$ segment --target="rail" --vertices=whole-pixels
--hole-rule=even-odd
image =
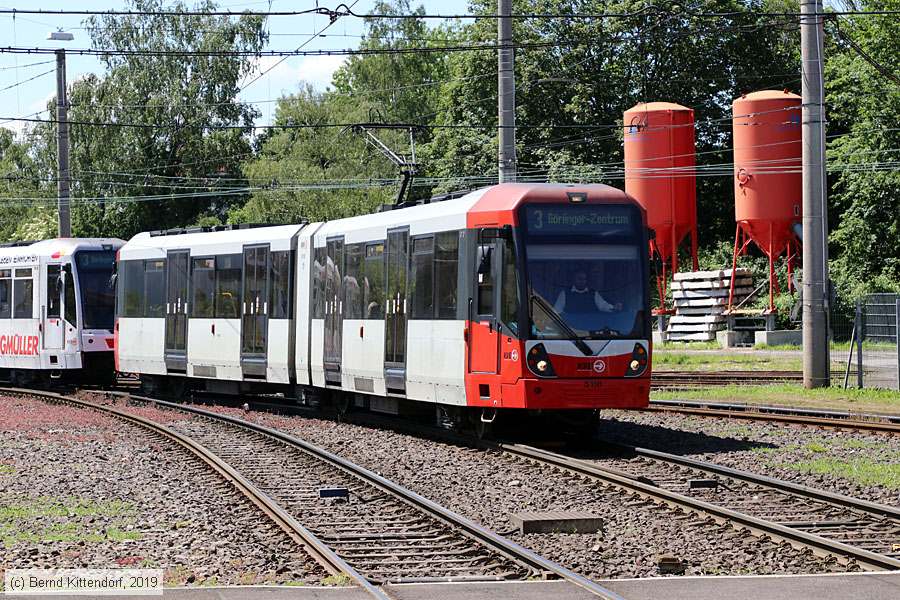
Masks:
[[[900,430],[900,415],[896,415],[810,409],[798,407],[786,407],[731,403],[720,403],[672,400],[651,400],[647,410],[658,412],[672,412],[700,416],[720,417],[781,422],[823,427],[841,428],[899,434]]]
[[[462,531],[483,544],[528,566],[539,573],[551,573],[600,597],[611,600],[624,600],[621,596],[595,582],[537,554],[458,514],[361,466],[301,439],[279,430],[193,406],[187,406],[162,400],[120,392],[106,392],[111,395],[152,404],[199,415],[211,419],[226,422],[270,437],[301,450],[325,462],[352,474],[369,484],[418,508],[425,513]]]
[[[255,505],[273,522],[289,535],[293,541],[304,548],[331,575],[344,575],[375,598],[386,600],[390,599],[382,590],[373,585],[288,513],[277,503],[223,460],[198,443],[166,426],[146,418],[100,404],[48,391],[2,387],[0,392],[37,397],[48,401],[68,404],[97,411],[138,426],[173,442],[187,451],[232,485],[245,497]]]
[[[802,371],[666,371],[654,370],[651,376],[651,389],[690,389],[709,386],[744,385],[763,385],[775,383],[797,383],[802,381]]]
[[[709,515],[719,521],[730,522],[746,527],[758,535],[766,535],[778,540],[786,541],[797,547],[808,548],[821,555],[828,554],[854,561],[860,565],[873,570],[900,570],[900,559],[895,558],[804,531],[799,528],[760,518],[710,502],[675,492],[655,484],[652,480],[616,469],[611,469],[583,460],[528,446],[518,444],[496,443],[497,448],[515,456],[560,468],[617,486],[651,499],[684,509]],[[871,514],[873,503],[865,503],[853,507]],[[755,478],[754,484],[766,487],[772,487],[762,478]],[[790,492],[798,496],[802,493],[801,486],[797,486]],[[890,507],[877,506],[883,511],[891,511]],[[850,498],[842,497],[842,502],[853,502]],[[747,472],[744,478],[753,476]]]

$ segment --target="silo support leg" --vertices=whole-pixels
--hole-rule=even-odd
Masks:
[[[736,229],[733,257],[731,274],[730,279],[730,285],[727,309],[729,312],[733,305],[733,300],[735,285],[735,276],[736,264],[740,246],[740,237],[741,227],[738,222]]]
[[[696,217],[695,219],[695,223],[692,229],[691,234],[691,247],[693,266],[693,271],[699,271],[698,250],[698,233],[696,223]]]

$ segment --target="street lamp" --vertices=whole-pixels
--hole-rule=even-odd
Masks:
[[[66,79],[66,65],[65,50],[61,48],[56,50],[57,74],[57,126],[58,198],[58,237],[71,237],[70,195],[69,144],[67,116]],[[60,30],[48,33],[47,40],[54,41],[71,41],[75,38],[72,33]]]
[[[71,41],[75,38],[72,33],[60,30],[48,33],[46,40],[53,41]]]

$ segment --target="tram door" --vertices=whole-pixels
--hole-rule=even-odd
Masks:
[[[343,238],[327,239],[326,247],[325,309],[324,320],[324,365],[326,384],[341,385],[342,337],[343,315],[343,276],[345,267]]]
[[[261,245],[244,246],[243,251],[242,312],[241,347],[241,366],[244,377],[265,378],[267,367],[267,335],[269,308],[268,304],[269,278],[269,244]]]
[[[387,235],[386,262],[385,331],[385,379],[386,387],[389,392],[405,394],[406,386],[407,323],[408,319],[407,304],[407,286],[409,259],[409,230],[405,229],[397,231],[389,231]]]
[[[500,355],[500,340],[497,308],[498,304],[500,263],[498,253],[499,244],[489,235],[490,230],[479,231],[479,238],[476,244],[474,298],[471,302],[470,313],[471,324],[468,339],[469,372],[489,374],[498,374]]]
[[[62,349],[64,345],[64,324],[62,318],[63,283],[60,275],[61,269],[60,265],[48,265],[46,281],[46,302],[42,321],[43,349]]]
[[[189,268],[189,250],[175,250],[167,252],[166,284],[165,351],[165,359],[167,370],[178,372],[186,372],[187,315],[188,311]]]

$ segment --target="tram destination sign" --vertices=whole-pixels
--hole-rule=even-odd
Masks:
[[[621,205],[543,205],[537,204],[525,206],[525,219],[528,233],[532,235],[557,235],[561,234],[578,235],[594,235],[601,236],[626,234],[633,231],[636,215],[632,207]]]

